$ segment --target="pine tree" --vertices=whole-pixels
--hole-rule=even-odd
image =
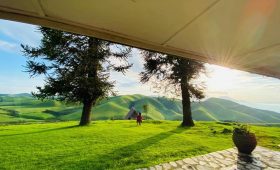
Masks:
[[[82,115],[80,121],[80,125],[88,125],[91,121],[91,110],[98,100],[114,94],[113,88],[115,83],[109,80],[110,71],[124,72],[131,67],[127,60],[130,55],[131,48],[119,45],[99,39],[91,37],[52,29],[43,27],[39,27],[39,31],[42,33],[42,37],[39,47],[31,47],[27,45],[21,45],[24,53],[27,57],[26,71],[32,76],[43,75],[45,76],[45,85],[42,87],[37,87],[37,92],[31,92],[34,96],[40,99],[46,99],[50,98],[62,101],[71,102],[83,103]]]
[[[144,67],[144,71],[140,73],[141,77],[141,82],[146,83],[152,81],[153,86],[157,91],[155,92],[162,92],[165,94],[170,94],[180,96],[182,97],[183,115],[183,119],[182,126],[194,126],[191,110],[191,99],[200,99],[204,98],[204,84],[201,82],[197,82],[193,81],[199,77],[200,73],[205,73],[205,67],[203,63],[189,59],[172,55],[168,55],[154,52],[146,51],[141,51],[145,61]]]

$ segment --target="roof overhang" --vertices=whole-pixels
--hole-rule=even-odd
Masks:
[[[194,59],[205,62],[229,67],[250,72],[273,77],[280,78],[280,1],[276,0],[161,0],[53,0],[0,0],[0,18],[44,26],[96,37],[140,48],[152,50]]]

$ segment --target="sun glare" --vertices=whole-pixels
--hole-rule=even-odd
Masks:
[[[207,86],[207,89],[214,91],[226,91],[236,87],[236,85],[237,85],[235,81],[238,77],[239,73],[235,70],[223,67],[210,65],[208,67],[208,77],[204,77],[206,78],[204,80]]]

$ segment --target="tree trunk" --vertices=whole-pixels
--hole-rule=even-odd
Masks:
[[[87,79],[87,83],[90,79],[98,79],[98,65],[99,61],[97,58],[98,55],[97,54],[98,43],[96,39],[91,37],[88,40],[89,50],[88,48],[88,52],[89,54],[85,57],[89,57],[84,60],[86,63],[87,61],[86,67],[84,67],[84,78]],[[82,126],[89,125],[91,121],[91,112],[92,108],[96,101],[96,99],[100,96],[86,95],[84,96],[83,105],[83,109],[82,114],[79,125]],[[89,91],[85,92],[91,94],[91,92],[87,92]],[[95,87],[93,87],[96,89],[99,89]],[[89,88],[91,87],[86,87]]]
[[[94,102],[92,101],[84,101],[83,104],[82,117],[81,115],[80,124],[78,125],[82,126],[89,125],[91,121],[91,112]]]
[[[183,126],[187,126],[189,127],[194,126],[194,123],[192,118],[191,107],[190,96],[188,88],[188,83],[186,78],[185,75],[182,79],[181,85],[182,97],[183,114],[183,121],[181,125]]]

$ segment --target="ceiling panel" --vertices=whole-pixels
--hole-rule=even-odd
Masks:
[[[30,0],[0,0],[0,7],[5,7],[11,10],[19,11],[24,12],[32,13],[36,14],[37,12],[37,6],[36,8],[37,3],[36,1]]]
[[[177,0],[177,4],[172,0],[98,0],[85,0],[81,1],[67,0],[49,0],[47,1],[41,1],[42,5],[47,16],[54,18],[59,18],[90,26],[96,27],[139,39],[159,43],[163,42],[186,23],[190,22],[195,17],[202,11],[215,1],[213,0],[204,1],[206,0]],[[65,6],[67,3],[67,9]]]

